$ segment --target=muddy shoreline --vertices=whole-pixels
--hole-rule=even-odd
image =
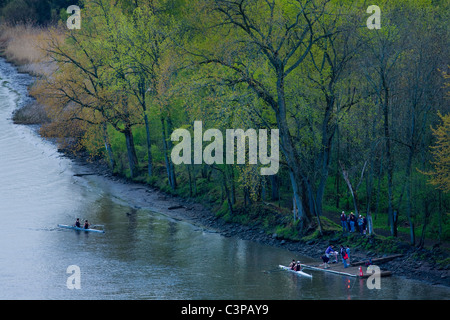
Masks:
[[[89,161],[85,155],[74,156],[69,152],[59,151],[72,160],[79,172],[75,172],[75,176],[93,175],[97,178],[103,180],[112,195],[125,202],[132,208],[138,209],[147,209],[161,213],[174,219],[188,222],[211,232],[216,232],[226,237],[237,237],[244,240],[254,241],[263,244],[282,248],[291,251],[294,257],[300,255],[319,260],[330,240],[314,239],[306,242],[283,239],[275,234],[269,234],[258,226],[248,226],[235,223],[229,223],[218,217],[207,207],[190,199],[186,199],[165,193],[147,184],[134,182],[126,178],[112,174],[107,165],[101,162]],[[437,248],[430,250],[409,247],[405,254],[400,258],[378,265],[383,270],[390,270],[393,275],[426,282],[430,284],[450,287],[450,266],[442,267],[428,259],[422,260],[417,259],[418,254],[424,257],[432,257],[432,251],[441,250]],[[353,247],[349,242],[352,253],[352,262],[364,261],[370,258],[383,257],[372,252]],[[339,234],[335,241],[339,244]]]

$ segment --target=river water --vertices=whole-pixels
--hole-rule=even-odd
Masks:
[[[168,299],[172,300],[265,299],[285,300],[304,299],[449,299],[450,288],[434,286],[393,276],[381,279],[380,289],[369,289],[364,280],[310,271],[314,279],[303,278],[277,268],[278,264],[287,264],[294,258],[308,263],[309,258],[296,255],[285,250],[221,235],[143,208],[135,209],[132,204],[110,194],[107,183],[101,177],[91,176],[75,177],[76,165],[61,155],[53,144],[40,138],[31,127],[12,124],[11,112],[29,99],[26,88],[32,79],[27,75],[17,73],[14,67],[0,59],[0,299],[56,299],[60,300],[81,299]],[[80,232],[58,228],[58,224],[72,224],[77,217],[105,226],[106,234]],[[67,269],[71,266],[77,266],[79,273]],[[72,287],[79,284],[79,289]]]

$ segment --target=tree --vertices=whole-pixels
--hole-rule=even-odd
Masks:
[[[316,213],[314,200],[302,199],[303,189],[311,188],[311,184],[302,165],[302,157],[298,150],[288,122],[288,111],[291,101],[287,101],[286,93],[287,81],[292,81],[296,70],[306,59],[315,43],[328,35],[315,33],[314,26],[323,15],[327,1],[319,2],[308,1],[304,4],[298,1],[283,4],[276,1],[262,3],[257,1],[243,0],[235,2],[221,1],[207,1],[202,9],[210,18],[201,22],[210,21],[208,28],[201,28],[207,36],[208,42],[207,46],[211,46],[211,41],[215,41],[214,52],[203,46],[199,46],[194,49],[187,49],[193,56],[198,58],[197,64],[215,64],[229,70],[218,76],[223,83],[234,86],[245,84],[263,101],[272,109],[277,126],[280,131],[281,149],[288,165],[296,203],[299,209],[300,229],[303,230],[308,227],[312,221],[312,215]]]
[[[382,112],[383,118],[383,137],[385,145],[385,153],[387,165],[388,203],[388,223],[390,227],[391,235],[396,236],[397,232],[394,216],[394,187],[393,183],[394,169],[394,161],[392,145],[393,141],[392,133],[391,114],[393,99],[395,95],[394,88],[399,75],[397,66],[405,48],[398,42],[405,41],[400,36],[401,30],[390,20],[386,22],[388,14],[384,11],[383,16],[383,28],[379,30],[372,30],[373,34],[366,43],[367,55],[365,74],[368,82],[371,86],[376,97],[376,102],[379,106]]]
[[[430,183],[440,190],[446,193],[450,193],[450,113],[443,115],[439,112],[438,115],[442,122],[438,127],[431,129],[436,140],[435,144],[431,147],[434,158],[432,162],[434,171],[427,173],[431,176]]]
[[[51,76],[43,79],[42,84],[44,92],[40,96],[46,98],[49,105],[53,107],[49,115],[55,117],[62,113],[66,114],[65,119],[72,121],[82,121],[102,127],[105,122],[125,136],[128,160],[131,177],[136,177],[138,168],[138,159],[136,153],[132,131],[133,126],[141,123],[138,111],[123,88],[125,84],[123,76],[110,66],[117,62],[118,55],[112,55],[110,50],[111,32],[107,32],[113,30],[113,22],[118,20],[117,7],[111,6],[110,0],[98,0],[86,4],[86,12],[82,29],[74,31],[68,31],[64,42],[59,41],[56,35],[58,31],[54,31],[47,50],[53,60],[58,66],[58,70]],[[107,37],[99,36],[103,31]],[[69,102],[73,103],[68,107]]]
[[[356,94],[356,87],[351,80],[352,75],[350,71],[352,61],[358,54],[362,46],[362,41],[356,36],[361,18],[355,11],[353,6],[339,4],[328,8],[327,12],[333,12],[333,18],[319,19],[318,24],[319,32],[326,36],[319,40],[311,50],[309,56],[309,60],[305,64],[306,68],[301,68],[311,83],[308,92],[317,91],[316,93],[301,93],[300,95],[311,102],[305,112],[313,114],[312,118],[318,119],[316,127],[311,126],[310,118],[306,121],[300,115],[297,126],[309,126],[312,132],[316,131],[317,140],[316,145],[309,157],[311,165],[308,169],[309,180],[312,181],[309,196],[315,204],[317,216],[322,214],[322,205],[329,169],[333,141],[340,121],[349,110],[358,103],[361,98],[361,94]],[[320,172],[319,178],[314,178],[316,172]],[[304,90],[305,86],[301,86],[299,90]],[[317,184],[317,188],[313,187]]]
[[[381,29],[363,33],[362,37],[366,38],[366,53],[362,69],[372,93],[373,102],[380,108],[382,129],[379,137],[383,139],[384,151],[383,160],[386,164],[388,202],[388,223],[392,235],[396,237],[398,216],[394,214],[394,209],[398,209],[406,198],[405,210],[410,227],[411,242],[414,243],[414,231],[413,178],[412,174],[417,155],[425,156],[423,151],[427,140],[427,128],[433,112],[442,102],[441,85],[437,70],[445,59],[445,40],[440,36],[446,27],[440,24],[441,9],[437,9],[427,1],[420,1],[406,5],[402,2],[396,3],[391,2],[383,4],[383,25]],[[396,182],[395,175],[402,170],[401,178]],[[401,186],[401,191],[396,194],[396,187]],[[417,22],[411,25],[411,19]]]
[[[404,130],[399,132],[400,145],[407,149],[407,159],[405,168],[406,210],[408,220],[410,227],[410,241],[414,246],[415,242],[414,220],[415,210],[413,203],[413,168],[417,155],[425,152],[426,145],[423,138],[426,137],[430,120],[434,114],[445,102],[443,98],[442,83],[442,78],[438,70],[446,61],[445,54],[442,53],[446,41],[442,39],[440,35],[446,27],[436,22],[442,20],[438,17],[441,13],[432,6],[425,6],[419,3],[396,12],[402,12],[404,16],[412,17],[419,22],[409,27],[407,33],[403,36],[410,40],[406,45],[408,52],[405,58],[408,62],[402,65],[402,74],[405,78],[401,81],[403,89],[401,95],[407,111],[401,114],[397,127]],[[434,28],[430,30],[427,26],[434,23]],[[403,191],[399,198],[399,203],[402,201]]]

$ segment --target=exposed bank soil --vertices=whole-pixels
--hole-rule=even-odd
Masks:
[[[135,183],[125,178],[112,175],[107,167],[97,162],[89,162],[83,157],[70,157],[76,165],[75,170],[80,170],[74,174],[78,176],[89,175],[95,175],[96,179],[100,179],[110,194],[118,199],[127,203],[133,210],[147,209],[164,214],[174,219],[188,222],[209,231],[219,233],[226,237],[237,237],[241,239],[253,241],[264,244],[283,248],[292,252],[296,254],[310,257],[319,261],[329,243],[329,240],[316,239],[304,242],[281,239],[274,234],[268,234],[258,226],[247,226],[234,223],[229,223],[220,218],[216,217],[214,213],[203,205],[190,200],[167,194],[146,184]],[[390,270],[394,275],[427,282],[436,285],[442,285],[450,287],[450,266],[440,266],[426,258],[431,256],[431,251],[422,249],[410,248],[407,252],[401,257],[379,265],[380,269]],[[363,261],[369,258],[376,258],[382,256],[356,248],[352,248],[351,243],[348,243],[352,251],[352,262]],[[426,260],[416,260],[419,255]],[[273,264],[278,265],[279,261]]]

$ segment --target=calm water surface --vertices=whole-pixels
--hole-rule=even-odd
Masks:
[[[12,111],[27,100],[26,85],[32,80],[26,75],[19,74],[12,67],[0,59],[0,299],[382,299],[449,299],[449,289],[395,277],[381,278],[381,290],[369,290],[363,280],[311,271],[312,280],[276,269],[279,264],[287,264],[294,258],[307,262],[308,258],[294,255],[288,251],[220,235],[145,209],[136,210],[110,193],[104,179],[94,176],[74,177],[75,165],[60,155],[53,144],[41,139],[30,127],[14,125],[10,119]],[[58,228],[57,224],[72,224],[76,217],[106,226],[106,234],[77,232]],[[66,283],[69,275],[66,271],[71,264],[80,267],[80,289],[69,290]]]

